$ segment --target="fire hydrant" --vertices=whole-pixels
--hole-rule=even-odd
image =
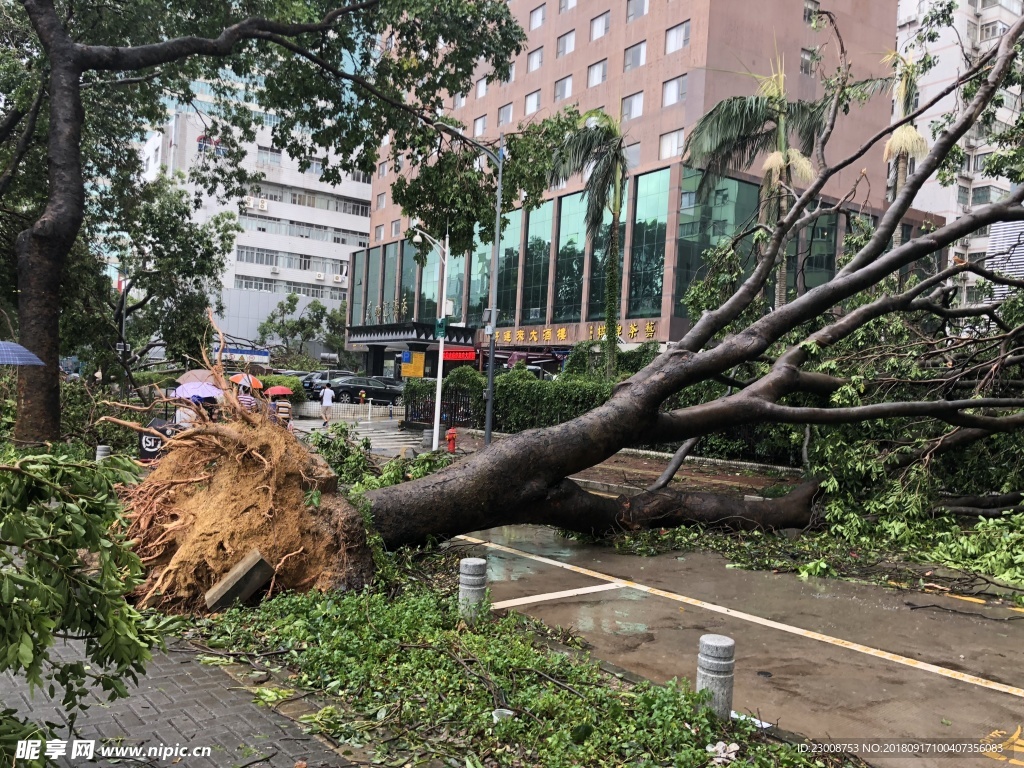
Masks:
[[[360,404],[364,404],[365,402],[365,398],[366,394],[365,390],[360,390],[359,394],[360,400]]]
[[[456,449],[456,428],[451,428],[446,431],[445,436],[448,448],[447,447],[448,453],[454,454]]]

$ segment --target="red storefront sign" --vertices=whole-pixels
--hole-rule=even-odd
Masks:
[[[452,350],[446,349],[443,354],[443,359],[446,361],[474,361],[476,358],[476,354],[475,350]]]

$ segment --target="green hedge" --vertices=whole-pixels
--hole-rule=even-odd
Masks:
[[[293,405],[297,406],[306,401],[306,398],[301,380],[297,377],[280,375],[265,375],[256,377],[264,384],[264,390],[268,389],[274,386],[284,386],[292,390],[293,394],[288,398]]]

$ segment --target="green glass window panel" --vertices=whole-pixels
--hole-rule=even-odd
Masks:
[[[591,257],[591,269],[587,320],[599,320],[605,318],[605,297],[604,293],[605,277],[605,264],[611,242],[610,234],[612,215],[606,208],[604,219],[604,225],[594,239],[593,250]],[[629,184],[627,184],[623,194],[619,232],[619,270],[620,278],[624,261],[625,235],[625,219],[628,209]]]
[[[582,193],[562,197],[560,201],[558,248],[555,272],[553,322],[581,322],[584,260],[586,244],[585,207]]]
[[[528,219],[527,243],[524,261],[523,296],[520,324],[525,325],[545,324],[547,316],[548,283],[550,262],[551,236],[553,217],[553,201],[548,200],[530,213]]]
[[[819,218],[805,232],[808,239],[807,254],[802,266],[805,289],[810,290],[831,280],[835,273],[835,263],[837,247],[838,221],[838,214],[828,214]]]
[[[482,324],[483,311],[487,306],[489,301],[490,279],[490,270],[493,244],[482,244],[477,238],[471,257],[469,280],[469,303],[467,315],[467,323],[471,326],[478,326]]]
[[[701,176],[700,172],[684,167],[681,189],[677,238],[676,273],[673,300],[673,314],[678,317],[688,317],[684,298],[691,285],[706,275],[704,255],[708,249],[748,228],[756,222],[758,210],[758,185],[729,178],[720,180],[704,201],[698,200],[697,191]],[[746,258],[748,271],[752,268],[749,257],[752,246],[749,239],[740,246]]]
[[[412,321],[415,304],[417,263],[415,259],[416,249],[412,241],[406,240],[402,242],[402,255],[399,292],[396,311],[396,318],[398,322]]]
[[[396,306],[395,302],[396,292],[396,281],[398,265],[398,254],[399,244],[395,242],[384,246],[384,270],[383,297],[384,323],[396,322]]]
[[[637,182],[636,202],[631,243],[628,316],[643,318],[660,316],[661,312],[668,213],[669,168],[640,176]]]
[[[375,247],[368,250],[367,292],[366,299],[366,315],[368,324],[379,323],[383,321],[383,311],[380,301],[381,261],[381,247]]]
[[[502,235],[502,245],[499,257],[497,284],[499,318],[498,325],[513,325],[515,316],[522,221],[522,210],[518,209],[508,214],[509,223]]]
[[[366,250],[360,250],[353,253],[351,257],[350,288],[350,298],[352,309],[350,324],[354,326],[365,325],[364,311],[365,307],[364,296],[365,282]]]
[[[440,258],[437,249],[431,249],[422,270],[419,312],[419,321],[424,322],[429,322],[438,318],[438,295],[440,279]]]
[[[446,301],[451,308],[449,316],[460,322],[463,314],[463,297],[465,282],[465,274],[466,258],[465,254],[453,254],[448,257],[446,268]]]

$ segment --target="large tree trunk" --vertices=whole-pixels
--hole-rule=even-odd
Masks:
[[[619,237],[619,222],[621,214],[621,208],[618,213],[614,216],[611,225],[610,244],[605,267],[605,374],[610,381],[615,378],[618,337],[617,329],[621,303],[620,290],[619,255],[620,246]]]
[[[80,71],[62,44],[50,50],[51,62],[48,161],[49,201],[40,218],[28,229],[19,234],[16,245],[18,270],[20,342],[42,359],[45,365],[21,367],[19,372],[18,405],[15,440],[28,443],[56,440],[60,435],[59,342],[60,282],[64,263],[83,223],[84,193],[80,154],[81,128],[84,116],[80,93]]]
[[[906,184],[908,175],[909,157],[907,153],[900,153],[896,158],[896,176],[894,190],[894,198]],[[892,241],[894,249],[900,247],[903,243],[903,231],[902,222],[895,227],[893,232]]]

